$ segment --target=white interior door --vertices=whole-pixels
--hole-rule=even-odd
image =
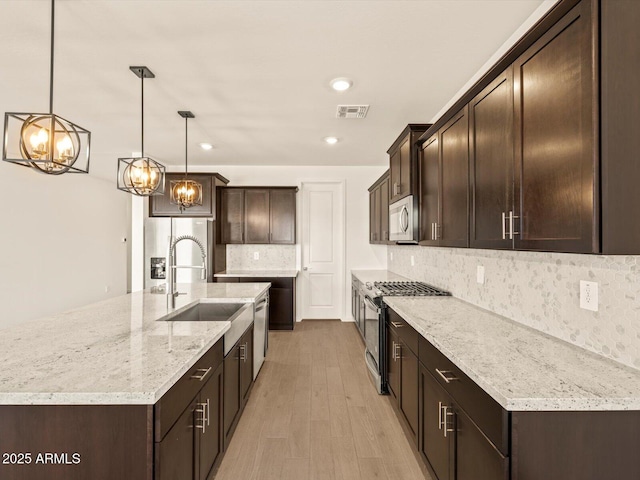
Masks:
[[[340,182],[302,182],[302,248],[301,303],[302,319],[342,319],[344,305],[344,204],[344,184]]]

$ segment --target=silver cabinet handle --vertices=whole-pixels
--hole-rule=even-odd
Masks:
[[[515,219],[519,219],[521,217],[514,215],[514,211],[509,211],[509,239],[513,239],[514,235],[518,235],[519,233],[514,230],[514,221]]]
[[[443,425],[442,414],[443,405],[442,402],[438,402],[438,426],[439,430],[442,430]]]
[[[401,353],[398,352],[401,352],[401,344],[397,343],[396,343],[394,347],[395,356],[395,360],[398,360],[402,358]]]
[[[396,328],[400,328],[404,326],[402,323],[399,323],[391,321],[390,323]]]
[[[502,212],[501,214],[502,228],[502,239],[506,239],[506,216],[505,212]]]
[[[395,354],[396,352],[395,345],[396,345],[394,341],[392,341],[392,358],[395,362],[396,358]]]
[[[452,371],[440,370],[436,368],[435,370],[446,383],[450,383],[451,381],[455,381],[459,380],[457,377],[453,376]]]
[[[435,240],[438,240],[441,236],[441,232],[439,231],[441,228],[441,227],[437,222],[434,224],[435,234]]]
[[[246,353],[245,355],[246,344],[241,344],[243,345],[239,345],[239,357],[241,361],[246,362]]]
[[[448,410],[452,407],[447,406],[443,406],[442,409],[443,412],[442,419],[443,434],[446,439],[447,437],[447,433],[451,433],[455,430],[453,428],[449,428],[449,417],[453,417],[454,413]]]
[[[206,404],[207,412],[207,426],[210,426],[210,401],[208,397],[207,400]]]
[[[202,408],[198,408],[194,411],[197,413],[201,413],[202,415],[201,419],[199,419],[203,422],[200,425],[196,424],[196,428],[200,429],[202,430],[202,434],[205,434],[206,430],[207,422],[207,403],[197,403],[197,405]]]
[[[206,369],[202,368],[197,369],[196,372],[204,372],[200,375],[193,375],[189,378],[193,379],[196,379],[200,381],[203,381],[205,377],[209,374],[212,369],[212,367],[210,367]]]

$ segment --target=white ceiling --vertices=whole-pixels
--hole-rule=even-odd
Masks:
[[[191,165],[341,165],[382,165],[387,161],[386,150],[406,124],[428,122],[542,2],[542,0],[354,0],[224,1],[154,0],[60,0],[56,3],[55,112],[92,131],[91,174],[114,179],[116,159],[140,150],[140,80],[129,71],[129,65],[147,65],[157,76],[145,82],[145,153],[170,166],[184,163],[184,122],[176,110],[192,110],[197,117],[189,123]],[[49,1],[0,0],[0,111],[46,111],[48,107]],[[371,104],[367,119],[343,120],[334,118],[337,104]],[[330,79],[343,76],[353,79],[354,87],[346,93],[335,93],[328,86]],[[342,139],[336,146],[326,145],[321,139],[329,134]],[[200,142],[214,143],[214,149],[206,153],[195,146]]]

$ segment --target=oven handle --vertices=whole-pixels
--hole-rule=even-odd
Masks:
[[[364,297],[365,302],[367,305],[367,307],[375,311],[377,315],[380,315],[381,311],[381,309],[367,296]]]

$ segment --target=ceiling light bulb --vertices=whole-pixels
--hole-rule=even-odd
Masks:
[[[207,151],[212,149],[213,147],[213,145],[209,143],[200,143],[199,145],[203,150],[207,150]]]
[[[330,84],[333,89],[339,92],[342,92],[347,90],[353,85],[352,81],[346,78],[336,78],[331,81]]]
[[[325,137],[324,140],[327,143],[331,145],[335,144],[338,142],[338,138],[336,137],[331,136],[329,137]]]

